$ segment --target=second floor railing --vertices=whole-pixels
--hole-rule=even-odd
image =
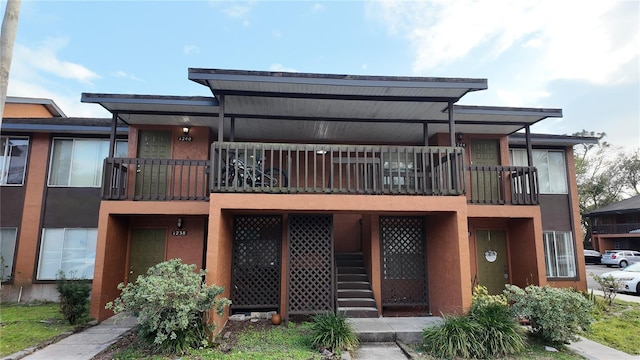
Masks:
[[[539,196],[537,170],[535,167],[512,166],[484,166],[472,165],[468,167],[470,180],[469,202],[480,204],[499,204],[526,205],[535,205],[539,204]]]
[[[390,195],[454,196],[466,194],[469,203],[480,204],[535,205],[539,204],[537,172],[535,167],[497,166],[464,166],[464,148],[447,147],[333,145],[216,142],[211,145],[211,160],[148,159],[136,158],[105,158],[102,195],[104,200],[209,200],[210,192],[303,194],[308,193]]]
[[[209,200],[209,182],[208,178],[209,166],[209,160],[150,159],[132,158],[106,158],[104,164],[102,196],[104,200]]]
[[[592,225],[592,234],[619,234],[640,233],[640,223],[624,223],[620,224],[610,224]]]
[[[314,193],[379,194],[438,195],[462,195],[465,191],[463,149],[451,147],[379,146],[253,143],[231,142],[216,142],[212,144],[211,157],[212,161],[211,192]]]

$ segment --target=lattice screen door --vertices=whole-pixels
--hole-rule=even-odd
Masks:
[[[424,221],[423,217],[380,217],[380,233],[382,249],[382,298],[383,306],[423,306],[428,305],[425,250]]]
[[[232,309],[279,309],[280,301],[281,259],[282,225],[282,216],[236,216],[234,223],[234,235],[232,269],[232,287],[231,291]]]
[[[334,311],[333,239],[332,234],[332,215],[290,215],[288,219],[289,224],[288,265],[288,314],[313,314]]]

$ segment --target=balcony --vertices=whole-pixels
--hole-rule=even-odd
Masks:
[[[217,142],[212,144],[212,163],[211,192],[251,192],[301,194],[309,193],[390,195],[460,195],[465,193],[463,149],[452,147],[372,146],[350,145],[274,144],[227,142]]]
[[[468,197],[470,203],[479,204],[504,204],[509,203],[512,205],[535,205],[539,204],[539,190],[537,172],[536,167],[508,166],[468,166],[470,184]]]
[[[468,202],[476,204],[538,205],[537,173],[535,167],[491,166],[464,166],[464,148],[454,147],[333,145],[216,142],[211,145],[211,160],[146,159],[134,158],[106,158],[104,167],[103,200],[142,200],[149,201],[192,200],[209,201],[209,193],[342,194],[440,196],[457,196],[467,194]]]
[[[611,224],[597,225],[593,225],[592,229],[592,233],[600,235],[605,234],[640,234],[640,223],[624,223],[622,224]]]
[[[148,159],[134,158],[105,158],[104,165],[102,195],[102,200],[140,200],[157,201],[180,200],[208,200],[210,195],[208,178],[209,166],[209,160]]]

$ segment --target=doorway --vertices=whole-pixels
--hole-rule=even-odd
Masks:
[[[148,161],[147,159],[171,159],[171,132],[167,131],[140,131],[139,135],[138,152],[138,158],[143,159],[137,164],[136,175],[136,183],[135,192],[136,198],[156,198],[166,196],[167,182],[167,173],[168,165],[162,165],[157,162]]]
[[[165,260],[166,230],[163,228],[140,228],[131,230],[131,238],[129,260],[129,273],[128,282],[134,282],[139,275],[146,273],[149,268]]]
[[[509,277],[507,257],[506,236],[504,230],[476,230],[475,234],[476,238],[477,266],[477,283],[487,288],[489,294],[495,295],[502,293],[508,281]]]
[[[483,202],[490,202],[502,198],[499,193],[499,184],[498,173],[495,171],[471,171],[471,193],[474,201]],[[471,159],[471,164],[475,166],[496,166],[500,165],[499,143],[497,139],[471,139],[471,151],[470,155]]]

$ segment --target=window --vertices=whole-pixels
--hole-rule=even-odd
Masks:
[[[0,263],[1,268],[0,271],[1,280],[6,281],[10,279],[12,274],[15,249],[17,232],[17,228],[0,228],[0,248],[1,252]]]
[[[547,194],[567,194],[567,176],[564,158],[564,152],[560,150],[533,150],[533,164],[537,169],[540,189],[540,193]],[[511,163],[515,166],[527,166],[527,157],[526,150],[522,149],[511,149]]]
[[[37,275],[37,280],[55,280],[59,271],[64,271],[67,277],[73,277],[79,279],[92,279],[94,269],[97,234],[97,229],[57,229],[49,228],[43,230],[42,240]]]
[[[546,263],[547,277],[563,277],[572,278],[577,276],[576,271],[575,252],[571,232],[560,232],[553,231],[549,232],[544,232],[545,262]]]
[[[95,139],[54,139],[49,178],[49,186],[56,186],[85,187],[100,187],[102,183],[103,160],[108,156],[109,144],[109,140]],[[126,157],[127,149],[127,141],[116,141],[115,157]]]
[[[24,176],[25,172],[28,148],[28,138],[18,138],[2,136],[0,139],[0,150],[2,153],[2,157],[0,160],[0,185],[22,185],[24,181]]]

